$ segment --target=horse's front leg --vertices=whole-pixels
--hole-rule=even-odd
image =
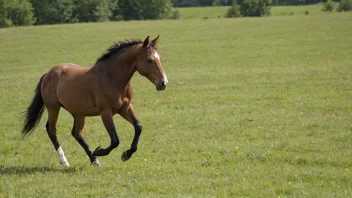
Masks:
[[[134,136],[130,149],[123,152],[121,157],[122,161],[127,161],[131,157],[133,153],[137,151],[139,139],[140,135],[142,131],[142,126],[138,119],[136,117],[132,104],[130,104],[127,110],[119,112],[120,115],[134,126],[135,132]]]
[[[94,156],[104,156],[109,154],[114,148],[118,147],[119,143],[119,139],[117,134],[113,120],[112,113],[110,109],[109,109],[102,112],[101,115],[102,120],[106,129],[109,134],[111,141],[111,143],[109,147],[105,148],[105,149],[100,147],[96,148],[94,152],[93,153]]]

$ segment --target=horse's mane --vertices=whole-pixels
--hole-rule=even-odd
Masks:
[[[105,60],[112,56],[114,54],[121,51],[122,50],[127,47],[132,46],[143,43],[141,40],[133,39],[135,40],[129,40],[119,41],[115,43],[111,46],[97,59],[96,63],[100,62],[101,61]]]

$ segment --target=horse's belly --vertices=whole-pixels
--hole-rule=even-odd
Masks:
[[[59,101],[64,108],[72,114],[75,115],[79,115],[94,116],[99,114],[99,112],[93,100],[92,101],[92,97],[87,94],[77,91],[72,91],[66,90],[64,91],[58,91],[58,95]]]
[[[59,87],[58,85],[57,94],[59,101],[64,108],[72,114],[75,115],[79,115],[92,116],[99,115],[99,111],[95,103],[94,97],[93,96],[87,88],[88,87],[80,86],[76,85],[76,83],[66,83],[68,84],[63,84]]]
[[[99,115],[99,110],[95,107],[90,106],[86,105],[70,103],[67,103],[63,102],[62,104],[63,108],[64,108],[73,115],[86,116],[95,116]]]

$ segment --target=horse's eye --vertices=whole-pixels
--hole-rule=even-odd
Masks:
[[[147,62],[150,64],[154,63],[153,62],[153,60],[151,59],[147,59]]]

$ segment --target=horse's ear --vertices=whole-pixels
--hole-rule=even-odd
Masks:
[[[149,36],[144,40],[143,47],[143,48],[147,47],[149,43]]]
[[[156,38],[151,41],[155,46],[158,44],[159,40],[159,34]]]

